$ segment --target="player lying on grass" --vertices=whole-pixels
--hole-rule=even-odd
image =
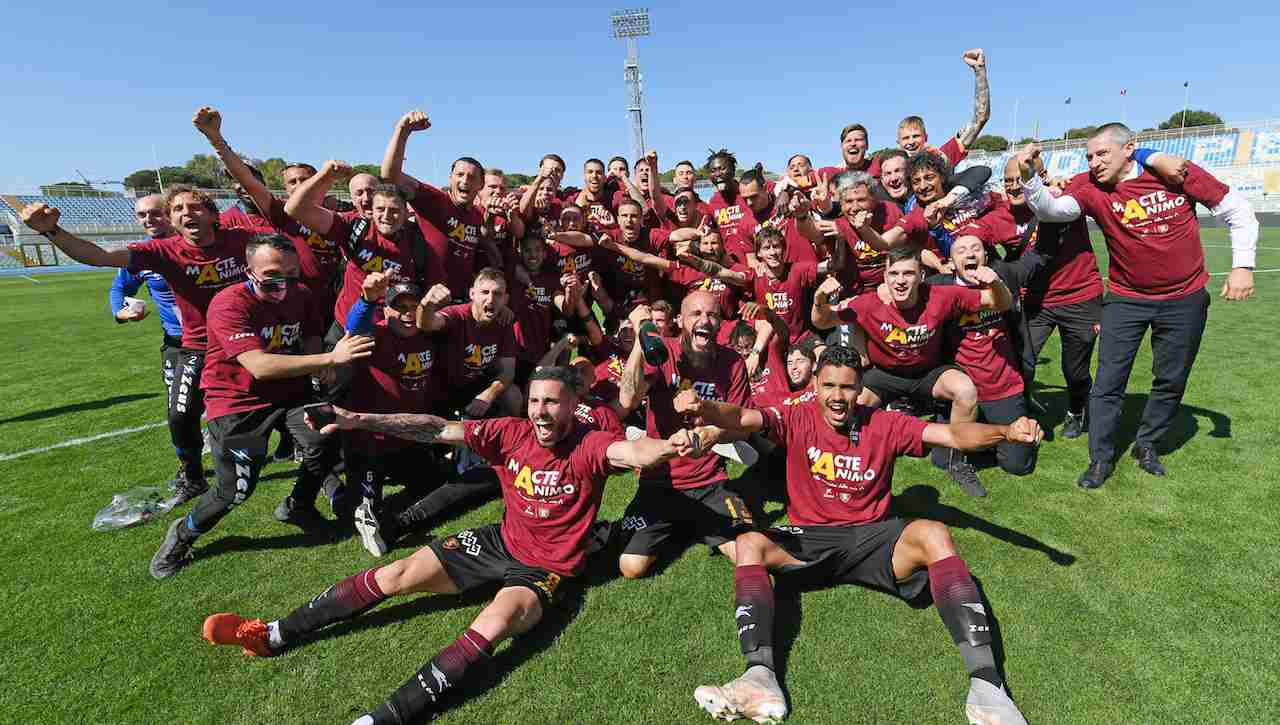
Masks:
[[[736,539],[735,625],[748,666],[745,674],[721,686],[701,686],[694,693],[699,705],[714,717],[729,720],[741,717],[772,723],[784,718],[788,710],[774,672],[772,631],[774,602],[769,570],[797,584],[858,583],[911,601],[922,595],[927,584],[942,620],[962,653],[971,681],[965,711],[971,723],[1026,723],[1006,692],[995,665],[989,621],[982,598],[945,525],[926,519],[907,520],[890,513],[893,466],[899,455],[923,456],[927,445],[977,451],[1006,441],[1037,444],[1043,435],[1036,421],[1021,417],[1009,426],[972,423],[930,424],[916,418],[857,404],[863,374],[858,353],[848,347],[830,346],[820,357],[814,379],[816,400],[798,405],[751,410],[682,393],[676,408],[721,429],[766,434],[786,449],[789,526],[742,534]],[[704,444],[720,436],[714,429],[704,432]]]
[[[528,631],[541,620],[544,608],[552,605],[562,584],[582,571],[606,480],[613,471],[651,466],[699,449],[689,430],[677,430],[667,441],[644,438],[627,442],[618,434],[593,430],[574,419],[578,398],[572,372],[562,367],[542,368],[531,375],[527,417],[451,422],[429,414],[364,414],[333,408],[336,419],[321,430],[354,429],[385,433],[419,441],[465,446],[496,465],[506,508],[502,522],[438,539],[406,558],[350,576],[281,619],[266,623],[223,612],[206,618],[202,636],[213,644],[239,645],[248,656],[268,656],[304,642],[307,634],[363,613],[388,597],[423,592],[450,594],[497,582],[502,586],[466,632],[429,661],[371,713],[356,720],[360,725],[414,722],[435,709],[441,695],[461,682],[469,667],[488,658],[501,640]]]

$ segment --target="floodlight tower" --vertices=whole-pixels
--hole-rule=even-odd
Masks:
[[[627,57],[624,68],[624,73],[629,93],[628,113],[631,121],[633,153],[632,160],[643,158],[645,151],[642,114],[642,87],[637,55],[637,38],[650,35],[650,28],[648,8],[641,8],[616,11],[612,13],[613,37],[625,39],[627,44]]]

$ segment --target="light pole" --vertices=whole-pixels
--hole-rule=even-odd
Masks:
[[[636,38],[650,35],[650,28],[648,8],[614,11],[611,16],[613,33],[613,37],[625,39],[627,44],[627,57],[624,67],[624,75],[628,88],[629,96],[628,113],[631,120],[633,161],[642,158],[645,152],[642,113],[642,98],[641,77],[638,64]]]

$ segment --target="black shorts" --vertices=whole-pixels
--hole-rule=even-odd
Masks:
[[[905,377],[874,367],[867,369],[863,377],[863,385],[878,397],[883,405],[898,399],[905,397],[929,407],[934,399],[932,392],[934,386],[943,373],[949,370],[963,370],[957,365],[945,363],[918,377]]]
[[[651,485],[640,485],[624,514],[621,524],[623,531],[631,535],[623,553],[656,556],[674,536],[696,537],[712,548],[735,539],[738,534],[759,529],[756,522],[761,519],[758,496],[751,491],[743,491],[749,486],[738,479],[733,481],[723,480],[698,488],[680,489]]]
[[[768,529],[764,534],[794,557],[807,563],[785,568],[778,573],[803,586],[850,583],[868,587],[911,601],[919,597],[929,585],[927,569],[919,569],[904,581],[898,581],[893,573],[892,557],[897,541],[911,520],[893,517],[878,522],[846,526],[785,526]]]
[[[462,531],[450,536],[434,539],[429,545],[440,561],[449,577],[461,592],[500,581],[503,587],[524,586],[538,596],[544,606],[549,606],[557,602],[557,591],[566,578],[546,570],[529,566],[521,562],[510,553],[501,537],[500,524],[492,524]]]

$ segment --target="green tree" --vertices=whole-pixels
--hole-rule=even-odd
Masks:
[[[362,173],[369,174],[375,177],[381,178],[381,169],[380,165],[372,164],[357,164],[352,167],[354,174],[360,174]]]
[[[153,193],[159,190],[158,183],[154,169],[141,169],[126,176],[123,180],[125,187],[137,191],[147,193]]]
[[[269,189],[282,189],[284,186],[282,173],[287,164],[283,158],[277,157],[273,157],[256,162],[252,164],[264,175],[264,181]]]
[[[1097,130],[1098,126],[1088,126],[1084,127],[1067,129],[1066,136],[1067,139],[1085,139],[1092,135]]]
[[[1009,140],[1001,136],[995,135],[981,135],[969,146],[970,150],[976,150],[990,152],[1003,152],[1009,148]]]
[[[106,190],[101,190],[82,182],[60,182],[49,185],[43,185],[39,187],[42,194],[50,196],[104,197],[122,196],[120,193]]]
[[[1037,141],[1030,137],[1024,137],[1015,143],[1015,148],[1026,145]]]
[[[195,154],[183,167],[195,177],[216,180],[224,177],[222,162],[214,154]]]
[[[1162,130],[1201,126],[1220,125],[1224,123],[1223,119],[1215,113],[1202,110],[1186,110],[1185,115],[1185,124],[1183,118],[1184,112],[1180,110],[1170,116],[1168,120],[1160,123],[1158,128]]]

